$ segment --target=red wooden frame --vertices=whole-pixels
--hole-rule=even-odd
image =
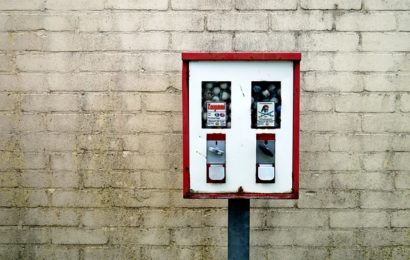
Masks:
[[[299,156],[300,100],[300,67],[301,53],[260,53],[252,52],[230,53],[206,53],[190,52],[188,53],[182,53],[182,94],[183,128],[183,197],[194,199],[232,199],[236,198],[257,199],[298,199],[299,195]],[[189,166],[189,98],[188,92],[189,90],[189,61],[277,61],[280,60],[293,61],[293,149],[292,153],[293,157],[292,168],[292,192],[286,193],[249,193],[245,192],[239,193],[232,192],[222,193],[195,193],[190,191]]]

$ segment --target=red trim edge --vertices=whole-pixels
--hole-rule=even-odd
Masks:
[[[301,61],[301,53],[297,53],[281,52],[276,53],[254,52],[247,52],[225,53],[217,53],[195,52],[186,52],[182,54],[182,60],[187,61],[194,61],[203,60],[201,61],[210,60],[282,60]]]

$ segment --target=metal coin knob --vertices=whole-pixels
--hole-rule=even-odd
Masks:
[[[270,157],[274,157],[274,155],[272,151],[267,146],[263,145],[260,145],[258,146],[264,154]]]

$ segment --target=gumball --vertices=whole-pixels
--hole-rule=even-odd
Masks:
[[[230,96],[229,93],[224,91],[223,93],[222,91],[221,98],[221,99],[225,101],[225,100],[229,99]]]
[[[277,90],[277,95],[280,96],[281,94],[281,89],[279,87]]]
[[[213,87],[213,83],[209,82],[205,84],[205,86],[207,89],[211,89]]]
[[[278,99],[275,97],[274,97],[270,99],[270,102],[278,103]]]
[[[281,106],[279,105],[277,106],[276,107],[276,112],[279,113],[281,112]]]
[[[231,122],[227,122],[227,128],[231,128]]]
[[[212,99],[212,101],[217,102],[221,101],[219,100],[221,99],[217,96],[214,96]]]
[[[260,93],[262,90],[261,86],[257,85],[254,85],[253,88],[252,87],[254,93]]]
[[[209,90],[205,92],[205,99],[207,100],[211,100],[213,96],[212,92]]]
[[[269,84],[268,89],[268,91],[272,94],[275,90],[276,88],[274,84]]]
[[[226,89],[228,88],[228,83],[221,83],[220,86],[220,88],[225,90]]]
[[[270,92],[268,90],[264,90],[263,92],[262,90],[262,96],[264,96],[266,98],[270,96]]]
[[[203,114],[202,112],[202,116],[203,120],[207,120],[207,114],[205,111]]]
[[[214,95],[218,95],[221,91],[219,87],[216,87],[212,89],[212,91]]]

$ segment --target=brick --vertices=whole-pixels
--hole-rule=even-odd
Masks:
[[[170,248],[166,247],[146,247],[142,248],[142,252],[141,253],[142,259],[158,259],[162,258],[169,259],[199,259],[203,258],[204,254],[213,259],[218,259],[218,257],[214,258],[213,255],[221,250],[219,247],[211,247],[213,252],[209,252],[205,251],[206,249],[200,251],[194,248],[178,247],[175,246]],[[227,256],[227,252],[224,253],[226,254],[222,254],[223,256]]]
[[[361,228],[378,227],[382,228],[384,227],[388,227],[389,218],[386,212],[377,212],[355,211],[345,211],[341,212],[330,212],[330,226],[336,228]]]
[[[251,243],[252,246],[282,246],[292,245],[307,246],[328,246],[331,242],[332,237],[332,233],[326,230],[317,230],[307,229],[297,230],[294,229],[290,230],[278,230],[272,233],[268,230],[254,230],[254,234],[255,239]]]
[[[172,160],[169,155],[164,154],[144,155],[139,155],[133,152],[125,152],[121,158],[117,158],[117,160],[114,165],[114,169],[133,169],[144,170],[148,169],[159,170],[163,170],[168,169],[175,166],[178,162]]]
[[[410,165],[409,167],[408,161],[410,158],[410,153],[406,152],[397,152],[393,153],[379,153],[367,154],[362,157],[364,168],[371,171],[376,170],[410,170]]]
[[[119,228],[111,231],[110,234],[110,241],[114,244],[127,244],[150,245],[169,245],[170,241],[170,234],[168,229],[150,229],[128,228]]]
[[[363,76],[354,73],[342,72],[328,72],[324,73],[318,72],[310,72],[302,74],[302,88],[307,91],[332,92],[361,92],[364,87]]]
[[[410,51],[410,47],[408,43],[410,42],[410,33],[402,33],[404,32],[396,33],[388,33],[382,32],[384,33],[362,33],[361,49],[365,51]]]
[[[70,248],[58,246],[36,245],[30,245],[26,247],[25,246],[24,251],[19,252],[21,253],[20,257],[27,259],[31,259],[36,257],[44,259],[78,259],[80,256],[79,249],[77,248]]]
[[[104,8],[104,1],[96,0],[90,0],[85,2],[80,0],[73,0],[68,2],[63,0],[54,0],[52,1],[47,1],[46,4],[45,8],[51,10],[103,10]]]
[[[336,26],[336,30],[341,31],[391,31],[395,30],[396,26],[396,19],[393,14],[375,13],[366,14],[358,13],[344,13],[343,15],[337,16],[335,22]]]
[[[141,108],[141,98],[139,94],[133,93],[104,94],[88,93],[84,96],[83,103],[83,109],[89,111],[118,111],[116,112],[125,111],[139,111]]]
[[[400,110],[404,112],[410,112],[410,94],[402,94],[400,97]]]
[[[55,191],[52,195],[52,205],[56,207],[106,207],[109,202],[109,195],[106,191],[100,190],[76,190],[72,191]]]
[[[72,71],[78,66],[78,62],[74,61],[79,57],[74,54],[68,53],[56,53],[38,54],[34,54],[26,53],[28,54],[17,55],[16,60],[17,68],[22,71],[59,71],[63,72]]]
[[[366,191],[361,194],[361,203],[360,201],[361,208],[365,208],[388,209],[408,209],[410,206],[409,202],[410,196],[407,192],[404,191],[388,192]]]
[[[302,94],[301,97],[301,101],[300,105],[301,107],[301,111],[305,112],[306,111],[316,111],[327,112],[331,110],[333,106],[333,97],[330,95],[324,95],[314,94],[316,95],[308,94]]]
[[[318,11],[313,11],[311,12],[278,12],[274,13],[270,16],[271,22],[272,30],[277,31],[299,31],[322,30],[332,30],[332,18],[331,14]]]
[[[113,80],[112,86],[113,90],[118,91],[135,91],[154,92],[158,92],[165,91],[169,87],[175,87],[170,76],[163,73],[149,73],[145,74],[125,73],[119,73],[112,76],[112,82]]]
[[[351,151],[360,152],[364,151],[368,152],[381,151],[385,151],[389,150],[392,146],[391,147],[392,138],[390,135],[378,134],[380,135],[358,134],[353,135],[336,135],[330,137],[330,150],[335,151]]]
[[[360,169],[359,159],[357,157],[347,153],[337,152],[328,153],[322,152],[305,152],[301,154],[301,169],[306,170],[356,170]]]
[[[334,69],[337,71],[378,71],[382,72],[391,71],[396,71],[400,67],[400,63],[404,56],[392,54],[381,54],[369,53],[371,54],[363,53],[346,53],[342,54],[340,53],[335,55],[334,60]]]
[[[17,172],[11,171],[13,172],[4,172],[0,173],[0,187],[7,188],[14,188],[19,186],[19,180],[20,178]]]
[[[168,0],[147,1],[141,0],[109,0],[105,2],[106,8],[114,9],[135,10],[166,10],[168,7]]]
[[[179,0],[172,0],[171,3],[172,9],[177,10],[196,10],[194,9],[201,10],[228,10],[232,9],[232,0],[218,0],[214,1],[204,0],[195,0],[191,1]]]
[[[368,114],[363,116],[363,131],[368,132],[376,132],[380,133],[389,132],[406,132],[410,131],[410,123],[406,114],[399,114],[376,114],[372,115]]]
[[[12,33],[0,33],[0,50],[11,51],[15,50],[26,51],[38,51],[42,50],[43,41],[43,37],[38,33],[33,32],[19,33],[21,32],[16,33]]]
[[[44,50],[51,51],[103,51],[120,50],[124,51],[139,50],[167,50],[169,38],[167,34],[150,32],[148,33],[114,33],[106,34],[84,33],[80,34],[70,33],[50,33],[48,34],[44,44]]]
[[[80,177],[78,173],[74,172],[54,172],[51,176],[51,187],[62,188],[77,188],[81,185],[79,185],[80,181]]]
[[[340,112],[395,112],[395,99],[396,99],[395,95],[377,94],[367,94],[363,95],[353,94],[344,94],[336,97],[335,102],[335,111]]]
[[[367,246],[379,247],[383,246],[404,245],[409,245],[408,235],[408,231],[404,230],[400,230],[391,229],[387,230],[383,229],[370,229],[372,230],[368,230],[368,232],[364,232],[363,235],[362,241],[360,241],[360,244]]]
[[[397,174],[395,177],[395,187],[398,189],[409,189],[410,187],[410,175],[409,173],[405,173],[403,174]]]
[[[361,0],[332,0],[328,1],[314,0],[301,0],[300,6],[304,9],[339,9],[356,10],[361,9]]]
[[[155,53],[151,54],[146,54],[142,56],[142,67],[144,70],[151,71],[180,71],[182,67],[181,65],[180,58],[180,54],[168,53]]]
[[[54,91],[74,92],[81,91],[107,91],[111,86],[115,84],[115,75],[108,73],[65,73],[64,74],[54,73],[48,74],[46,80],[47,89]],[[31,74],[27,76],[27,81],[31,78]],[[40,77],[43,75],[37,75]]]
[[[14,189],[1,189],[0,192],[0,206],[3,207],[15,207],[16,205],[16,199],[15,201],[16,194],[16,190]]]
[[[135,54],[121,53],[90,53],[82,56],[79,63],[79,69],[82,71],[136,71],[140,70],[141,57]]]
[[[357,173],[337,174],[333,175],[333,187],[337,189],[350,190],[356,189],[363,190],[393,190],[393,179],[391,174],[373,172],[367,173],[362,173],[361,172]]]
[[[369,10],[409,10],[410,8],[410,2],[407,1],[395,0],[386,1],[382,0],[365,0],[363,1],[364,9]]]
[[[296,0],[284,1],[286,0],[276,1],[267,1],[259,0],[250,2],[245,0],[236,0],[235,5],[236,9],[243,10],[295,10],[297,7],[297,2]]]
[[[144,18],[144,15],[137,14],[133,13],[111,13],[97,14],[93,14],[79,15],[78,22],[78,29],[81,31],[91,32],[96,31],[100,32],[119,31],[137,31],[141,29]]]
[[[101,230],[84,230],[68,228],[53,228],[51,232],[52,243],[55,244],[104,244],[108,242],[108,237],[105,231]]]
[[[64,111],[76,111],[80,110],[80,100],[78,95],[68,94],[36,94],[32,95],[24,95],[21,107],[22,111],[40,111],[45,112],[45,111],[49,112]]]
[[[70,15],[56,15],[34,14],[21,14],[16,15],[0,15],[0,21],[4,20],[4,24],[0,23],[3,25],[0,30],[9,31],[20,31],[35,30],[58,31],[73,31],[76,27],[75,21],[75,17]]]
[[[409,227],[410,223],[410,211],[406,210],[402,210],[400,211],[396,211],[391,213],[391,223],[392,227],[402,227],[404,228]]]
[[[9,10],[42,10],[44,7],[44,1],[42,0],[25,1],[23,0],[5,0],[0,3],[0,10],[4,11]]]
[[[392,141],[391,147],[392,145],[392,150],[397,151],[409,151],[410,149],[410,137],[409,135],[405,135],[399,134],[400,135],[395,135]]]
[[[305,33],[300,35],[298,39],[299,43],[299,47],[301,50],[314,51],[353,51],[358,48],[359,38],[358,34],[352,33],[336,33]]]
[[[88,247],[84,248],[84,258],[87,259],[126,259],[139,258],[140,254],[140,247],[137,246],[135,247],[130,246],[126,245],[118,247],[114,247],[111,245],[108,247],[99,247],[101,246],[95,247]]]
[[[226,230],[219,228],[206,228],[202,227],[200,228],[180,228],[175,231],[175,240],[177,245],[187,245],[185,246],[194,245],[198,246],[201,245],[220,245],[224,243],[227,239],[227,234]]]
[[[335,248],[331,250],[330,254],[330,258],[331,260],[342,259],[364,259],[365,255],[365,254],[364,250],[360,249],[350,248]]]
[[[191,50],[192,51],[228,51],[232,50],[232,35],[225,33],[214,33],[210,34],[206,33],[173,33],[172,38],[171,49],[185,51]]]
[[[155,153],[181,153],[181,149],[179,146],[182,141],[182,136],[178,135],[152,134],[151,133],[147,134],[142,134],[137,136],[135,135],[128,135],[122,136],[123,149],[130,151],[139,151],[144,154]]]
[[[19,98],[14,95],[10,94],[1,94],[0,92],[0,111],[3,111],[14,110],[14,109],[16,105],[15,103],[16,103],[18,99]]]
[[[352,208],[356,208],[359,204],[359,193],[355,191],[326,191],[306,192],[302,191],[300,195],[300,198],[298,202],[298,208],[339,208],[343,209]]]
[[[329,151],[329,136],[321,134],[302,133],[300,139],[300,150],[303,151]]]
[[[333,58],[333,54],[323,53],[318,53],[313,52],[309,53],[303,54],[304,58],[304,60],[301,64],[301,70],[302,72],[311,71],[328,71],[333,70]]]
[[[116,116],[113,123],[113,127],[121,132],[127,132],[125,133],[136,132],[167,132],[170,130],[169,125],[169,117],[164,115],[148,114],[139,114],[132,116],[127,115],[121,116]]]
[[[269,227],[322,227],[328,225],[328,218],[327,214],[316,211],[285,210],[287,211],[271,212],[267,212],[269,217],[266,221],[266,225]]]
[[[154,172],[146,172],[142,174],[141,175],[141,187],[152,188],[177,189],[179,189],[182,178],[181,176],[175,173],[159,172],[160,173]]]
[[[290,51],[295,49],[296,44],[295,35],[288,33],[277,33],[273,34],[257,33],[239,33],[235,35],[233,43],[234,45],[234,49],[240,51],[265,51],[282,50],[286,50]]]
[[[0,208],[0,220],[1,218],[0,226],[11,226],[18,225],[20,212],[20,209],[14,208]]]
[[[399,91],[408,91],[408,83],[410,79],[410,74],[403,73],[395,74],[388,74],[376,74],[365,76],[364,79],[365,89],[369,91],[384,91],[388,92]]]
[[[75,210],[71,209],[61,209],[39,208],[33,208],[29,209],[25,209],[21,211],[23,216],[22,221],[24,225],[33,226],[74,226],[78,225],[79,214]]]
[[[141,207],[162,208],[171,207],[171,199],[168,191],[156,190],[122,190],[118,189],[113,192],[113,205],[119,207]]]
[[[36,188],[46,188],[51,186],[51,181],[50,174],[46,172],[40,171],[26,171],[21,173],[21,186],[23,187]]]
[[[14,66],[12,61],[12,57],[10,55],[0,54],[0,72],[10,72],[12,71]]]
[[[148,95],[144,95],[143,100],[144,100],[144,104],[147,111],[181,111],[182,106],[181,103],[181,97],[180,95],[168,94],[152,94]]]
[[[174,210],[170,211],[161,209],[149,209],[141,215],[143,216],[142,225],[143,227],[152,228],[164,227],[175,228],[184,228],[188,226],[191,227],[200,227],[203,225],[201,220],[205,217],[203,211],[199,210],[192,210],[188,209],[178,210]],[[211,219],[212,217],[208,218]]]
[[[247,14],[238,13],[240,14],[223,14],[225,15],[217,14],[212,14],[208,15],[207,20],[207,26],[208,30],[213,31],[221,31],[225,30],[238,31],[266,31],[268,28],[268,19],[267,15],[261,14],[255,14],[251,13]]]
[[[50,235],[48,230],[43,228],[28,228],[8,227],[0,227],[0,233],[2,233],[2,236],[0,236],[0,243],[3,244],[42,244],[49,243],[50,239]]]
[[[399,248],[394,248],[392,251],[392,258],[394,259],[401,260],[405,260],[410,254],[410,248],[408,247],[397,247]]]
[[[170,14],[164,13],[158,13],[156,14],[150,15],[143,20],[143,27],[145,31],[155,30],[176,31],[204,31],[204,16],[199,14],[192,14],[188,15],[187,13],[174,13]]]
[[[93,209],[91,210],[84,211],[81,221],[82,224],[89,227],[118,227],[122,226],[129,227],[133,227],[141,225],[141,217],[139,212],[135,210],[125,209],[117,209],[115,212],[110,209]]]
[[[315,114],[301,115],[301,129],[304,131],[334,131],[338,132],[342,131],[349,132],[356,131],[360,130],[360,119],[357,115],[341,114],[332,114],[328,113],[322,114],[317,113]]]
[[[311,171],[313,172],[302,172],[302,174],[300,174],[300,188],[303,189],[326,189],[332,186],[332,177],[330,174],[326,173],[319,173],[315,171]]]
[[[34,152],[39,150],[58,151],[70,151],[74,150],[75,141],[75,137],[72,135],[62,134],[40,133],[34,133],[30,134],[26,134],[21,136],[20,144],[23,151],[30,152]]]
[[[406,13],[400,14],[398,14],[397,19],[397,27],[398,31],[410,31],[410,14]]]
[[[298,259],[325,259],[328,255],[328,253],[326,249],[313,247],[312,248],[290,247],[268,247],[268,255],[265,259],[281,259],[285,260]]]
[[[42,169],[46,167],[46,162],[44,154],[39,152],[33,153],[25,153],[16,151],[14,152],[0,152],[0,166],[3,170],[7,170],[38,169]]]

